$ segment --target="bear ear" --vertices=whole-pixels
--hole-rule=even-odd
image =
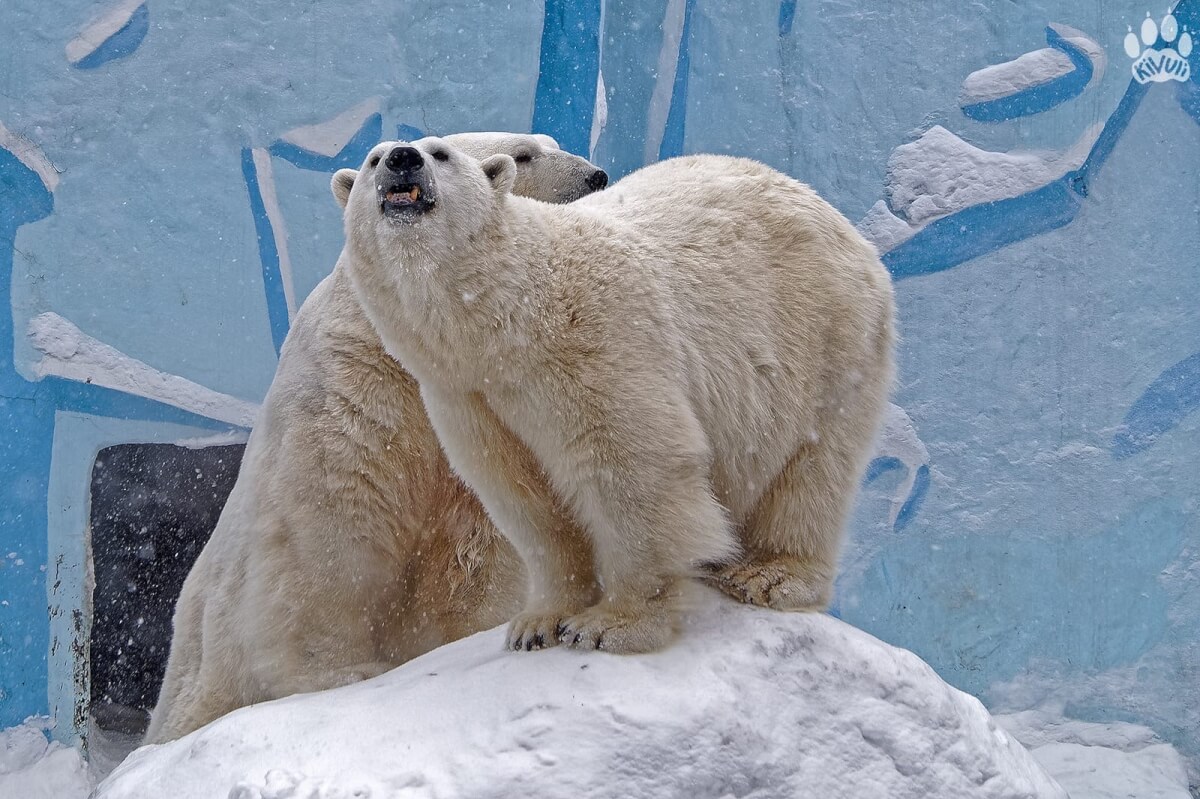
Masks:
[[[342,209],[346,208],[351,190],[358,175],[357,170],[346,168],[337,171],[333,176],[331,180],[331,188],[334,198]]]
[[[557,141],[552,137],[546,134],[533,134],[533,138],[537,141],[544,147],[557,150],[561,148]]]
[[[516,165],[514,159],[506,154],[496,154],[490,156],[481,163],[482,168],[486,176],[491,183],[494,191],[501,195],[511,192],[516,176]]]

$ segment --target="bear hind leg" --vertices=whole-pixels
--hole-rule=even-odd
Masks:
[[[741,529],[744,554],[737,562],[709,567],[707,580],[716,587],[744,603],[791,611],[817,611],[826,609],[831,601],[841,543],[857,489],[861,457],[854,449],[841,449],[820,443],[809,443],[796,452],[765,493]]]

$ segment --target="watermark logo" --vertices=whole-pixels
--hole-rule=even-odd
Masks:
[[[1124,48],[1128,56],[1135,61],[1131,66],[1133,76],[1139,83],[1175,81],[1186,82],[1190,76],[1189,58],[1193,47],[1192,36],[1185,27],[1181,32],[1175,16],[1168,12],[1160,23],[1156,23],[1147,11],[1146,19],[1141,22],[1140,35],[1133,32],[1130,26],[1124,41]]]

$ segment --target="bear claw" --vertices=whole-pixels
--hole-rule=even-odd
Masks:
[[[517,616],[510,624],[506,640],[506,647],[514,651],[536,651],[559,644],[558,631],[561,627],[562,614],[525,613]]]
[[[673,616],[665,610],[651,609],[641,613],[619,612],[594,607],[564,621],[562,625],[563,631],[558,638],[559,642],[574,649],[603,651],[621,654],[647,653],[663,648],[674,634]]]

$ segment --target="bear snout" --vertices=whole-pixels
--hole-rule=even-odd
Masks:
[[[412,172],[420,170],[424,165],[422,153],[414,147],[401,145],[392,149],[385,160],[385,167],[394,172]]]
[[[602,169],[598,169],[589,176],[586,182],[589,189],[593,191],[598,191],[603,189],[607,186],[609,178],[606,172]]]

